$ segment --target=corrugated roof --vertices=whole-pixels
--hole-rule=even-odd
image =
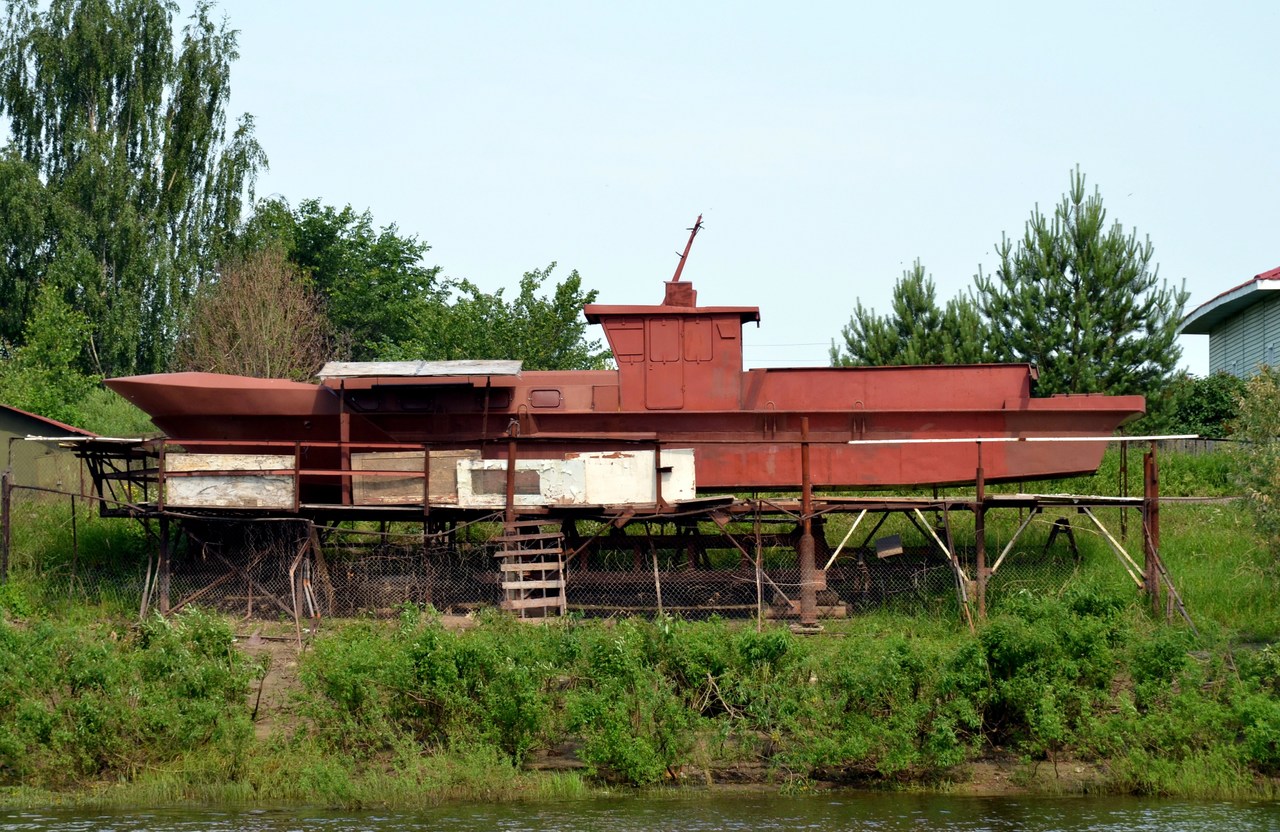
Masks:
[[[1223,292],[1197,307],[1184,318],[1179,331],[1183,334],[1208,334],[1223,322],[1259,302],[1264,298],[1263,292],[1280,290],[1280,266],[1258,274],[1249,280]]]
[[[399,361],[377,362],[330,362],[325,364],[318,374],[318,378],[421,377],[484,376],[517,376],[521,374],[522,362],[517,360],[454,360],[450,361]]]
[[[79,436],[94,437],[98,435],[87,430],[69,425],[56,420],[25,411],[19,408],[0,403],[0,410],[11,412],[31,419],[55,429]]]

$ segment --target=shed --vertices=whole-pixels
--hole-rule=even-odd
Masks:
[[[28,436],[54,437],[75,436],[96,436],[92,432],[0,403],[0,471],[10,470],[15,484],[78,493],[82,490],[82,481],[87,483],[88,477],[81,478],[81,462],[71,450],[57,447],[56,443],[25,441]]]

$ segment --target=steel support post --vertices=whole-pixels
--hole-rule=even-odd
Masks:
[[[801,463],[802,485],[801,535],[799,540],[798,553],[800,576],[800,623],[802,627],[817,627],[817,573],[815,559],[815,544],[812,528],[812,483],[810,466],[809,423],[808,417],[801,417]]]
[[[514,529],[516,519],[515,504],[516,466],[516,447],[517,441],[514,429],[509,436],[507,446],[507,454],[504,522],[507,529]]]
[[[975,541],[976,569],[976,589],[979,619],[986,619],[986,593],[988,574],[986,560],[985,541],[985,516],[986,512],[984,471],[981,458],[981,443],[978,444],[979,466],[976,471]]]
[[[1158,572],[1160,536],[1159,515],[1159,471],[1155,445],[1153,441],[1150,451],[1143,456],[1144,482],[1143,515],[1144,583],[1154,610],[1159,613],[1161,607],[1159,576]]]

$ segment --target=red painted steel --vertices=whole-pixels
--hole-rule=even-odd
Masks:
[[[164,374],[107,380],[107,385],[146,411],[160,429],[176,440],[224,440],[243,453],[256,441],[420,443],[443,448],[484,447],[486,455],[502,455],[509,428],[519,435],[519,454],[527,458],[660,442],[663,448],[694,448],[698,490],[798,489],[803,481],[799,443],[806,418],[813,487],[865,487],[973,482],[978,466],[975,444],[849,444],[850,440],[984,437],[1109,436],[1119,425],[1145,412],[1141,396],[1030,396],[1035,369],[1026,364],[858,368],[742,369],[742,327],[760,319],[757,307],[700,307],[688,281],[667,282],[664,303],[648,306],[587,305],[587,321],[603,326],[618,368],[604,371],[531,371],[516,375],[347,377],[314,384],[199,373]],[[1097,469],[1105,442],[1091,443],[992,443],[981,450],[986,482],[1032,479],[1085,473]],[[303,447],[303,466],[312,469],[337,468],[343,454],[336,448]]]

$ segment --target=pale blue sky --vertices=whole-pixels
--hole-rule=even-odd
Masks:
[[[522,272],[558,260],[563,274],[576,267],[605,303],[657,303],[696,214],[706,218],[686,271],[706,305],[759,305],[763,324],[746,335],[748,366],[821,365],[858,299],[883,311],[902,268],[921,257],[944,299],[970,286],[979,263],[990,269],[1002,230],[1018,236],[1033,205],[1052,208],[1076,163],[1102,191],[1111,216],[1151,237],[1162,276],[1191,290],[1190,308],[1257,273],[1280,265],[1280,78],[1275,41],[1280,31],[1280,3],[830,3],[348,2],[223,0],[220,7],[242,35],[232,78],[232,113],[252,112],[271,164],[258,193],[352,205],[430,243],[429,262],[490,289],[515,284]],[[1207,371],[1207,343],[1186,338],[1184,363],[1197,374]]]

